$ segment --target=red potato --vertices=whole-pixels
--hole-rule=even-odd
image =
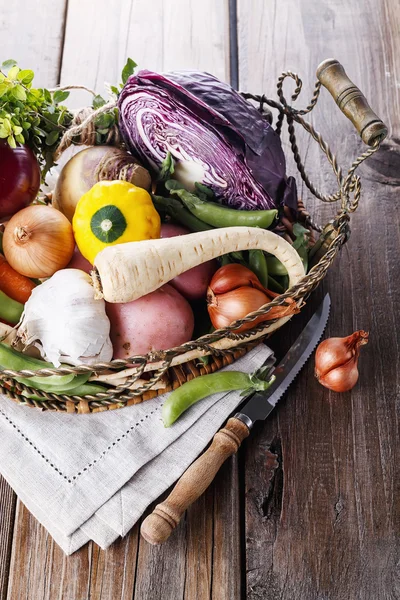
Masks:
[[[218,267],[217,262],[213,260],[199,265],[174,278],[169,283],[189,300],[196,300],[206,297],[207,288],[211,279]],[[188,234],[189,230],[179,225],[169,224],[162,224],[160,238],[168,238]]]
[[[88,260],[83,257],[79,250],[77,246],[76,246],[70,262],[66,268],[73,269],[78,269],[83,271],[89,274],[93,269],[93,267]]]
[[[194,318],[192,310],[186,299],[176,290],[168,284],[159,289],[132,302],[121,304],[106,303],[106,311],[111,324],[111,339],[114,351],[113,358],[121,358],[125,359],[131,356],[145,354],[151,351],[166,349],[176,346],[188,341],[192,338],[194,326]]]

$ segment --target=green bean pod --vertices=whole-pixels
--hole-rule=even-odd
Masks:
[[[70,374],[66,375],[38,376],[29,377],[25,378],[21,377],[16,378],[17,381],[33,388],[48,392],[61,393],[71,390],[85,383],[92,373],[87,374],[79,375]],[[35,371],[48,368],[54,368],[53,364],[37,359],[33,357],[29,357],[13,349],[5,344],[0,343],[0,365],[3,370],[8,369],[16,371],[27,370],[31,370]]]
[[[285,291],[281,284],[274,278],[269,274],[268,277],[268,282],[267,289],[268,289],[274,292],[282,294]]]
[[[223,255],[218,259],[219,261],[221,266],[224,266],[231,263],[230,256],[229,254],[225,254],[227,255]]]
[[[284,277],[288,275],[287,271],[283,264],[274,256],[268,256],[266,260],[267,263],[268,273],[273,276],[277,276]],[[306,273],[308,268],[308,252],[306,247],[302,246],[296,249],[302,261]]]
[[[253,374],[249,374],[237,371],[220,371],[220,372],[204,375],[196,378],[185,383],[170,394],[162,407],[162,419],[165,427],[171,426],[179,417],[179,416],[191,406],[202,399],[213,394],[237,390],[266,390],[272,382],[272,379],[265,381],[259,379]]]
[[[308,272],[308,250],[306,246],[302,245],[302,246],[296,249],[303,263],[304,268],[306,273]]]
[[[75,395],[75,390],[78,388],[83,386],[87,381],[91,374],[86,374],[72,375],[72,378],[70,382],[66,382],[62,384],[58,382],[54,384],[47,381],[38,381],[39,377],[26,378],[16,378],[17,381],[29,387],[51,393],[61,394],[68,393],[71,395]],[[49,377],[40,377],[43,380],[50,379],[50,376]],[[60,376],[51,376],[52,377],[62,377]]]
[[[178,201],[172,198],[166,198],[156,195],[152,195],[153,202],[156,209],[161,214],[165,213],[193,232],[206,231],[214,228],[197,218]]]
[[[281,262],[274,256],[268,256],[266,259],[267,266],[268,270],[268,273],[273,276],[281,276],[279,277],[287,276],[287,270]]]
[[[289,279],[288,275],[287,275],[280,278],[280,282],[282,286],[284,291],[288,291],[287,290],[289,287]]]
[[[0,319],[14,325],[18,323],[24,310],[24,305],[8,297],[5,293],[0,290]]]
[[[277,209],[252,211],[232,209],[213,202],[207,202],[190,193],[183,189],[171,189],[170,193],[178,196],[192,214],[200,220],[214,227],[219,228],[234,226],[258,227],[266,229],[271,226],[275,220],[278,213]]]
[[[227,264],[235,263],[236,262],[248,268],[248,264],[245,259],[242,251],[238,251],[230,253],[221,256],[217,259],[220,261],[221,266],[223,266]]]
[[[249,266],[251,270],[255,273],[263,287],[268,289],[268,269],[265,255],[262,250],[249,250]]]
[[[94,395],[98,393],[107,393],[108,388],[96,384],[89,383],[73,388],[72,392],[65,395],[78,396]],[[24,390],[22,393],[23,396],[33,400],[40,401],[46,400],[39,396],[30,393]],[[63,392],[53,392],[56,393],[65,393]]]

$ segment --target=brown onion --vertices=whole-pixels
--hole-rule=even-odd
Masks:
[[[238,319],[242,319],[251,313],[256,311],[276,297],[275,293],[264,288],[254,273],[242,265],[233,263],[221,267],[215,274],[210,283],[207,293],[208,312],[213,326],[217,328],[225,328]],[[273,307],[268,313],[261,315],[254,320],[244,324],[235,331],[240,332],[253,328],[261,322],[292,315],[300,311],[292,299],[288,298],[285,305]]]
[[[270,301],[266,294],[254,288],[243,286],[220,295],[216,295],[209,289],[207,297],[209,315],[213,326],[217,328],[223,328],[228,326],[235,320],[244,318],[248,314],[257,310],[262,306]],[[249,325],[254,326],[254,322]]]
[[[50,206],[38,205],[32,205],[15,214],[6,226],[3,237],[3,251],[8,262],[16,271],[28,277],[39,278],[49,277],[57,271],[66,267],[71,260],[75,247],[75,243],[71,224],[63,214]]]
[[[361,346],[368,343],[368,332],[360,330],[347,337],[341,338],[330,338],[321,342],[316,351],[315,364],[315,376],[322,385],[333,391],[339,392],[343,392],[351,390],[357,382],[359,377],[358,368],[358,360]]]
[[[264,292],[265,290],[258,278],[251,270],[237,263],[230,263],[218,269],[218,270],[214,275],[210,283],[210,287],[215,294],[223,294],[228,291],[235,289],[242,286],[250,286]]]

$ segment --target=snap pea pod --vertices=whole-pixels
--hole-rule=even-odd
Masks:
[[[293,232],[295,236],[295,239],[292,246],[297,252],[302,260],[305,272],[307,272],[308,266],[308,248],[310,232],[299,223],[295,223],[293,226]],[[282,263],[274,256],[269,255],[267,258],[267,264],[269,275],[275,276],[286,277],[288,274],[286,269]]]
[[[278,293],[282,293],[285,291],[281,284],[274,278],[269,274],[268,277],[268,283],[267,288],[272,291]]]
[[[231,263],[230,255],[228,254],[224,255],[223,255],[218,259],[219,261],[221,266],[224,266]]]
[[[286,291],[288,289],[289,285],[289,279],[288,275],[285,276],[280,278],[280,282],[282,286],[284,291]]]
[[[59,393],[63,393],[65,391],[69,391],[86,382],[91,374],[90,373],[81,375],[67,374],[69,375],[36,376],[25,378],[21,377],[15,378],[20,382],[30,387],[44,391]],[[3,370],[8,369],[18,371],[25,370],[38,370],[48,368],[55,368],[52,364],[35,358],[26,356],[18,352],[5,344],[0,343],[0,366]]]
[[[0,290],[0,319],[14,325],[18,323],[24,310],[24,305],[8,297],[5,293]]]
[[[258,278],[260,282],[264,288],[268,288],[268,269],[265,255],[262,250],[249,250],[249,267]]]
[[[77,387],[72,390],[71,393],[65,394],[68,395],[79,396],[94,395],[98,393],[105,393],[109,390],[106,387],[95,384],[87,383],[89,384],[84,384]],[[45,400],[44,398],[35,395],[28,392],[24,390],[21,394],[26,397],[34,400],[41,401]],[[56,393],[60,393],[64,394],[64,392],[53,392]]]
[[[16,378],[17,381],[32,388],[47,392],[60,393],[68,393],[75,394],[75,389],[86,383],[91,374],[86,374],[72,375],[71,381],[62,384],[58,383],[54,384],[46,381],[39,381],[39,379],[46,380],[48,377],[26,378]],[[48,376],[51,377],[62,377],[60,376]],[[50,366],[54,368],[53,365]]]
[[[272,276],[278,276],[283,277],[288,275],[287,271],[283,264],[274,256],[268,256],[266,259],[268,271]],[[306,273],[307,272],[308,264],[308,252],[306,246],[302,246],[298,248],[295,248],[299,255],[302,261]]]
[[[266,259],[268,271],[269,274],[273,276],[278,276],[282,277],[287,275],[287,270],[281,262],[274,256],[268,256]]]
[[[261,380],[254,374],[250,374],[237,371],[222,371],[215,373],[209,374],[198,377],[185,383],[170,394],[162,407],[162,419],[165,427],[171,426],[179,417],[179,416],[191,406],[202,399],[213,394],[235,390],[258,391],[266,390],[271,384],[275,378],[273,377],[266,381]]]
[[[177,200],[172,198],[166,198],[156,195],[152,195],[153,202],[156,209],[159,213],[168,215],[189,229],[194,232],[210,230],[214,228],[198,219]]]
[[[217,259],[221,262],[221,266],[232,263],[238,263],[244,266],[248,267],[248,264],[245,259],[242,251],[235,251],[222,256]]]
[[[304,268],[306,273],[307,273],[308,269],[308,250],[306,246],[302,245],[296,249],[303,263]]]
[[[252,211],[232,209],[213,202],[209,202],[202,200],[193,194],[184,189],[169,189],[170,193],[178,196],[190,212],[200,220],[214,227],[220,228],[234,226],[239,226],[258,227],[266,229],[272,225],[278,213],[277,209]]]

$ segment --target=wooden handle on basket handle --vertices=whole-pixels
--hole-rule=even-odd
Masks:
[[[225,426],[216,433],[209,448],[189,467],[179,480],[165,501],[157,505],[154,510],[143,522],[141,526],[141,534],[145,540],[152,544],[160,544],[166,541],[179,522],[183,514],[190,505],[204,493],[211,483],[225,460],[237,452],[242,442],[249,434],[249,428],[241,421],[234,417],[229,419]]]
[[[332,95],[340,109],[350,120],[357,130],[365,144],[372,146],[376,140],[384,139],[388,132],[387,127],[372,110],[363,94],[360,90],[348,77],[342,65],[336,59],[327,59],[320,64],[317,69],[317,77],[320,82]]]

